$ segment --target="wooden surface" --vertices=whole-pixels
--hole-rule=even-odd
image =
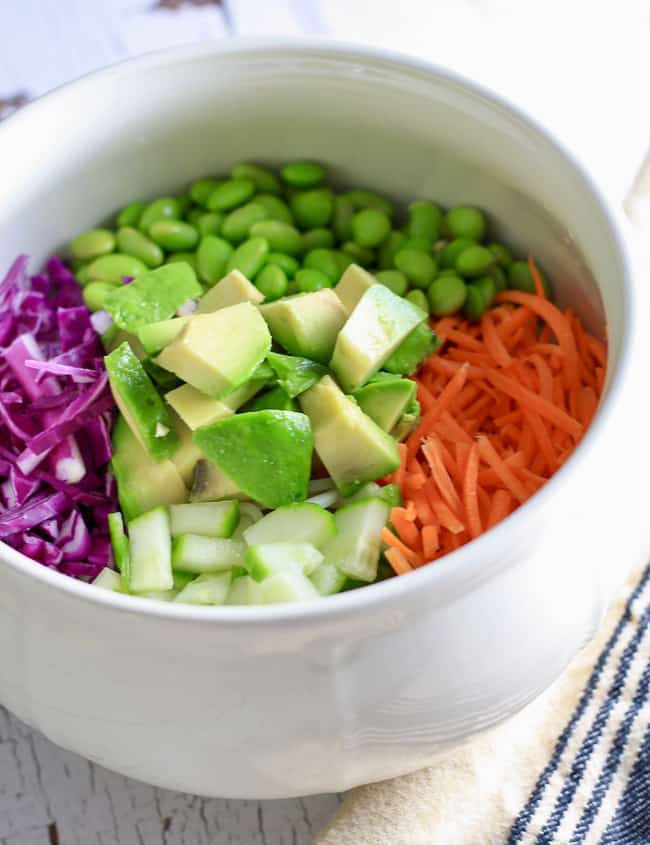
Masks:
[[[373,0],[371,16],[362,0],[0,0],[0,31],[4,36],[0,62],[0,119],[31,98],[84,73],[128,56],[175,44],[226,37],[230,34],[263,35],[329,34],[415,53],[449,66],[501,90],[556,128],[590,165],[613,198],[622,199],[644,155],[650,135],[650,109],[639,108],[647,99],[650,23],[646,0],[627,0],[612,11],[612,21],[598,11],[591,0],[526,0],[402,0]],[[52,744],[0,708],[0,845],[281,845],[309,845],[341,800],[334,795],[270,802],[210,800],[159,790],[106,771]],[[592,17],[587,38],[582,23],[587,12]]]

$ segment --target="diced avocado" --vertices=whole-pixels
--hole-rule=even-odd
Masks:
[[[103,346],[107,353],[111,352],[117,348],[124,342],[128,342],[135,356],[141,361],[147,358],[147,354],[138,337],[134,334],[130,334],[120,329],[114,323],[102,337]]]
[[[141,327],[138,331],[138,337],[145,351],[149,355],[153,355],[157,353],[175,339],[182,329],[192,317],[190,316],[183,316],[148,324]]]
[[[183,588],[173,600],[178,603],[201,605],[223,605],[229,593],[232,579],[230,571],[225,571],[217,574],[205,573],[198,576]]]
[[[117,569],[121,574],[122,587],[124,591],[128,591],[128,587],[131,567],[130,560],[130,547],[128,538],[125,532],[123,516],[121,512],[117,511],[109,514],[107,519],[114,561]]]
[[[194,431],[194,440],[211,461],[251,498],[270,508],[306,499],[311,467],[313,438],[309,420],[304,414],[277,410],[265,410],[238,414]]]
[[[391,431],[391,435],[398,441],[404,440],[417,426],[420,420],[421,412],[420,402],[414,397],[413,397],[406,406],[401,417],[394,427]]]
[[[203,296],[198,302],[197,313],[209,313],[244,302],[249,302],[253,304],[260,304],[264,298],[258,289],[238,270],[232,270]]]
[[[382,368],[390,373],[409,375],[414,373],[421,362],[439,348],[440,340],[426,323],[422,323],[412,330],[384,363]]]
[[[308,415],[312,425],[316,452],[339,489],[345,495],[349,495],[363,483],[377,479],[395,470],[400,464],[400,458],[395,441],[364,413],[354,401],[344,394],[330,376],[326,376],[298,398],[304,412]]]
[[[193,503],[170,505],[171,533],[173,537],[183,534],[196,534],[204,536],[220,538],[230,538],[239,522],[239,502],[235,500],[217,502]]]
[[[366,582],[375,581],[381,545],[380,533],[389,517],[390,508],[387,502],[381,499],[370,498],[347,505],[339,509],[334,515],[338,534],[322,549],[326,562],[333,565],[347,576]]]
[[[154,461],[139,442],[122,416],[118,416],[113,428],[112,440],[113,448],[111,467],[117,482],[120,505],[125,517],[128,521],[158,505],[163,505],[187,501],[188,492],[174,463],[170,460]]]
[[[426,319],[426,312],[396,294],[383,285],[377,283],[367,290],[351,314],[338,336],[330,364],[331,369],[346,392],[352,392],[362,386],[380,368],[402,341],[415,327]]]
[[[305,357],[323,364],[328,363],[336,343],[337,337],[347,318],[347,313],[341,302],[332,289],[324,288],[317,291],[291,296],[260,306],[260,310],[268,324],[274,339],[290,354]]]
[[[248,407],[248,411],[255,411],[269,409],[274,409],[288,411],[299,411],[297,403],[294,399],[290,397],[282,387],[278,386],[257,396]]]
[[[188,488],[191,486],[194,475],[194,470],[197,462],[205,457],[193,440],[192,431],[174,411],[170,409],[170,416],[173,427],[179,439],[179,445],[171,459],[178,471],[184,483]]]
[[[129,522],[129,534],[131,550],[131,569],[129,588],[131,592],[165,591],[173,588],[173,579],[171,563],[171,541],[168,510],[164,507],[157,507]]]
[[[149,358],[145,358],[142,362],[143,367],[149,376],[158,388],[164,392],[174,389],[180,384],[179,379],[172,373],[160,367]]]
[[[394,380],[383,380],[365,385],[353,394],[361,409],[385,431],[391,431],[403,413],[410,400],[414,397],[416,390],[416,383],[407,379],[396,379]]]
[[[205,502],[236,498],[245,498],[246,494],[220,469],[207,458],[201,458],[195,465],[191,488],[190,498],[191,502]]]
[[[175,262],[141,274],[131,284],[118,286],[106,296],[105,307],[118,327],[134,334],[144,325],[172,318],[180,306],[189,300],[198,298],[201,294],[202,288],[192,267],[184,262]]]
[[[249,546],[246,552],[245,563],[250,575],[258,582],[279,572],[289,570],[297,570],[309,576],[323,561],[323,555],[312,545],[307,543],[281,542]]]
[[[317,382],[327,371],[324,366],[306,358],[286,355],[270,352],[266,360],[274,372],[279,386],[291,397],[296,397]]]
[[[373,285],[377,283],[376,278],[357,264],[351,264],[345,271],[334,290],[344,306],[348,315],[352,312],[366,291]]]
[[[104,358],[112,393],[118,407],[136,437],[154,460],[163,460],[172,456],[178,446],[178,438],[172,427],[171,420],[163,401],[140,363],[132,351],[128,343],[126,341]]]
[[[307,576],[298,571],[287,570],[278,573],[264,580],[261,585],[264,604],[289,603],[310,601],[320,598],[319,593]]]
[[[165,394],[165,399],[189,429],[194,430],[200,426],[208,424],[225,417],[231,416],[235,411],[223,402],[210,397],[188,384],[184,384]]]
[[[336,529],[333,515],[325,509],[311,502],[303,502],[276,508],[244,531],[244,538],[249,545],[273,544],[285,542],[308,543],[319,549],[334,536]]]
[[[156,359],[156,363],[174,373],[187,383],[216,399],[221,399],[231,393],[250,378],[258,365],[263,361],[271,346],[271,338],[266,324],[256,307],[249,303],[242,303],[211,313],[194,316],[186,325],[174,341],[162,350]]]
[[[246,550],[246,544],[239,540],[209,537],[197,534],[187,533],[173,538],[171,557],[173,569],[185,572],[199,573],[208,572],[219,572],[229,569],[234,565],[243,563]]]

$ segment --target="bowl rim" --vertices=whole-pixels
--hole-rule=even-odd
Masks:
[[[342,40],[312,36],[293,37],[230,37],[221,41],[171,47],[127,59],[64,83],[7,118],[0,127],[0,137],[20,126],[21,121],[51,107],[71,89],[91,84],[95,81],[172,64],[182,64],[220,55],[272,54],[285,58],[322,55],[330,60],[357,61],[370,66],[380,66],[416,76],[433,78],[478,97],[504,112],[534,134],[568,163],[580,178],[609,228],[621,267],[621,292],[624,329],[615,368],[608,373],[607,389],[597,413],[584,437],[568,460],[543,487],[506,519],[479,537],[447,555],[433,566],[426,564],[406,577],[397,577],[307,603],[245,606],[199,606],[167,602],[90,588],[89,584],[46,567],[0,541],[0,561],[24,575],[80,601],[121,612],[180,622],[191,622],[219,626],[301,622],[305,624],[317,624],[361,611],[399,604],[406,596],[436,587],[440,588],[464,580],[488,580],[516,563],[516,559],[499,565],[497,551],[507,546],[507,534],[517,521],[523,522],[532,509],[544,507],[570,473],[575,475],[587,460],[616,404],[632,358],[635,294],[630,258],[623,234],[623,215],[612,207],[593,176],[566,144],[524,109],[490,88],[431,61],[397,51]],[[476,560],[493,557],[493,563],[476,570]]]

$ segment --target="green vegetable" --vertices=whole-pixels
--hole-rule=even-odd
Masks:
[[[374,250],[364,247],[359,246],[355,241],[349,241],[342,244],[341,251],[351,257],[355,263],[357,263],[363,267],[369,267],[375,262],[375,254]]]
[[[246,162],[233,165],[231,169],[231,178],[234,180],[249,180],[253,182],[257,191],[273,194],[279,194],[282,189],[281,183],[275,174],[269,169],[253,163]]]
[[[293,224],[293,215],[287,204],[279,197],[269,194],[264,194],[260,193],[255,196],[255,203],[262,206],[266,210],[268,219],[277,220],[289,224]]]
[[[297,161],[288,164],[283,167],[281,171],[282,177],[287,184],[297,188],[312,188],[321,184],[326,176],[323,167],[316,162],[310,161]]]
[[[383,365],[383,369],[389,373],[396,374],[410,375],[414,373],[421,362],[435,351],[440,346],[440,341],[426,323],[422,323],[411,331]]]
[[[513,260],[513,256],[511,250],[503,244],[495,242],[488,245],[488,249],[492,252],[500,266],[507,269]]]
[[[273,265],[280,267],[288,278],[292,278],[300,267],[299,261],[292,256],[276,252],[272,252],[267,255],[266,262],[266,266]]]
[[[472,283],[474,287],[480,290],[484,301],[485,307],[488,308],[492,306],[496,292],[496,288],[494,280],[489,276],[483,276]]]
[[[332,284],[337,283],[341,275],[340,264],[335,252],[329,249],[320,248],[311,250],[305,257],[303,261],[304,268],[318,271],[327,276]]]
[[[375,278],[399,296],[404,296],[408,288],[408,281],[406,275],[402,272],[398,270],[389,270],[380,270],[375,274]]]
[[[189,192],[191,199],[198,205],[207,208],[207,204],[210,197],[214,190],[220,186],[224,182],[214,179],[203,179],[195,181],[191,184]]]
[[[245,552],[245,544],[237,540],[220,538],[192,533],[186,533],[173,537],[171,547],[172,569],[194,573],[222,572],[229,569],[234,565],[243,563]]]
[[[296,397],[317,382],[328,371],[324,366],[306,358],[269,352],[266,360],[271,367],[279,384],[290,397]]]
[[[132,256],[118,253],[114,253],[97,258],[85,268],[86,276],[89,281],[103,281],[119,283],[126,277],[135,278],[142,274],[147,272],[147,267],[143,262]]]
[[[333,538],[336,532],[334,517],[325,509],[313,503],[303,502],[280,507],[269,513],[244,531],[244,539],[250,545],[256,545],[280,543],[290,538],[292,542],[310,544],[319,549]]]
[[[249,545],[245,557],[246,566],[251,577],[260,582],[277,574],[287,572],[298,572],[308,576],[323,562],[323,555],[312,545],[308,543],[286,542],[275,542],[270,544]]]
[[[169,516],[166,507],[159,506],[129,522],[129,534],[131,554],[131,571],[129,581],[129,590],[134,593],[154,591],[165,591],[173,588],[173,579],[171,563],[171,542]]]
[[[181,263],[186,263],[193,269],[195,273],[198,273],[198,266],[196,253],[190,252],[175,252],[168,255],[165,262],[166,264]]]
[[[372,191],[356,189],[345,193],[342,196],[351,201],[356,209],[364,209],[368,208],[380,210],[390,217],[394,215],[394,208],[392,202],[388,199]]]
[[[333,212],[334,198],[331,190],[324,188],[317,188],[309,190],[302,191],[293,195],[290,201],[291,209],[298,225],[303,229],[309,229],[323,227],[329,223]]]
[[[300,411],[297,403],[288,395],[284,389],[278,386],[273,388],[258,395],[247,407],[247,411],[275,410],[286,411]]]
[[[132,227],[120,227],[117,232],[117,246],[121,253],[130,255],[138,259],[150,268],[154,268],[160,266],[164,260],[164,254],[161,248],[153,241],[136,228]]]
[[[457,275],[447,275],[436,278],[427,291],[431,312],[434,316],[441,317],[453,314],[460,310],[463,306],[467,297],[467,287],[464,281]]]
[[[380,534],[385,525],[389,515],[389,504],[380,498],[370,498],[347,505],[339,509],[334,517],[338,534],[322,549],[326,562],[335,566],[340,571],[350,577],[366,582],[375,581],[381,545]]]
[[[267,213],[263,206],[253,201],[231,211],[224,220],[221,227],[221,236],[234,244],[238,244],[253,234],[252,230],[263,221],[267,218]]]
[[[325,288],[329,288],[333,286],[333,282],[331,278],[319,270],[306,268],[298,271],[294,277],[300,291],[303,292],[314,292]]]
[[[116,219],[116,224],[118,227],[133,226],[133,227],[138,226],[142,215],[146,207],[144,203],[139,202],[135,202],[130,204],[120,211]]]
[[[446,244],[439,256],[440,266],[444,268],[450,268],[455,269],[456,258],[466,249],[475,244],[475,242],[466,238],[457,238]]]
[[[343,196],[336,196],[334,200],[334,206],[332,218],[332,227],[334,234],[339,241],[352,240],[352,219],[355,214],[355,205],[350,199]],[[330,246],[334,244],[322,244],[325,246]]]
[[[96,281],[98,282],[92,282],[86,285],[83,290],[83,298],[86,305],[92,312],[104,309],[106,296],[115,288],[115,283]]]
[[[194,224],[202,237],[209,234],[214,235],[220,235],[222,226],[226,216],[220,212],[207,212],[199,215]]]
[[[324,248],[330,248],[334,246],[334,235],[330,229],[322,228],[314,228],[302,233],[301,246],[301,251],[304,255],[315,249]]]
[[[243,242],[234,252],[227,261],[226,268],[227,272],[237,269],[248,278],[254,278],[265,262],[266,257],[269,252],[269,243],[265,238],[257,237],[253,237]]]
[[[353,240],[360,246],[370,248],[377,246],[387,237],[391,229],[390,217],[385,212],[371,208],[367,208],[356,213],[352,219],[351,223]]]
[[[511,287],[518,290],[530,293],[535,293],[535,285],[527,261],[515,261],[508,267],[508,277]],[[542,280],[547,297],[551,295],[550,286],[548,278],[545,272],[537,264],[536,266]]]
[[[416,289],[410,291],[406,294],[405,299],[412,303],[423,311],[428,314],[430,310],[429,303],[425,294],[422,290]]]
[[[218,538],[229,538],[233,533],[239,521],[239,503],[236,499],[228,501],[170,505],[170,524],[172,537],[184,534],[192,534]]]
[[[88,261],[113,252],[116,244],[114,235],[110,230],[104,229],[93,229],[74,238],[70,246],[71,252],[74,257],[83,261]]]
[[[190,224],[179,220],[160,220],[153,223],[149,228],[149,234],[152,240],[160,246],[170,251],[185,251],[192,250],[197,244],[199,240],[199,234],[196,228]]]
[[[198,274],[202,281],[209,285],[215,285],[226,273],[228,262],[232,258],[234,250],[228,241],[215,235],[204,235],[199,244],[196,255]]]
[[[121,589],[128,592],[131,566],[129,541],[124,530],[124,522],[122,514],[120,511],[108,514],[107,519],[114,560],[116,567],[121,575]]]
[[[184,587],[173,600],[176,603],[181,603],[197,605],[221,605],[225,603],[230,593],[232,578],[231,571],[215,573],[204,573],[199,575]]]
[[[295,255],[301,251],[302,239],[300,232],[293,225],[277,220],[264,220],[254,224],[250,231],[250,237],[260,237],[266,239],[268,242],[270,250],[284,254]],[[225,230],[223,235],[227,236]]]
[[[467,285],[467,297],[463,308],[463,312],[467,318],[474,321],[479,321],[486,309],[486,303],[481,289],[473,284]]]
[[[393,230],[381,245],[378,252],[378,264],[381,269],[391,269],[395,267],[394,260],[395,256],[402,247],[407,237],[401,232]]]
[[[258,273],[255,279],[255,284],[258,289],[263,295],[266,301],[270,301],[280,298],[286,294],[288,284],[285,272],[278,266],[274,264],[266,264]]]
[[[435,277],[437,270],[437,265],[435,260],[428,254],[420,250],[406,248],[402,248],[396,254],[394,260],[396,268],[404,273],[411,284],[419,288],[425,289],[429,286]]]
[[[444,228],[452,238],[467,238],[476,241],[480,241],[484,237],[486,226],[486,222],[482,211],[474,207],[464,206],[459,206],[449,210],[443,218]]]
[[[409,205],[409,218],[407,226],[407,233],[409,237],[425,237],[432,243],[438,240],[440,236],[442,221],[442,212],[433,202],[420,200],[413,202]]]
[[[160,220],[171,219],[177,220],[181,217],[179,203],[174,197],[163,197],[149,203],[142,213],[138,225],[143,232],[147,233],[152,224]]]
[[[472,278],[483,275],[495,261],[495,257],[491,251],[485,247],[476,244],[468,247],[457,256],[455,263],[455,268],[459,275]]]
[[[254,195],[256,190],[255,183],[250,179],[233,179],[222,183],[212,191],[207,202],[207,208],[211,211],[229,211],[236,207],[245,203]]]

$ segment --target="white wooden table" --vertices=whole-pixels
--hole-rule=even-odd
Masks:
[[[21,103],[81,74],[131,55],[174,44],[225,37],[230,34],[265,35],[329,34],[419,54],[487,83],[519,102],[559,132],[592,169],[614,201],[623,200],[646,151],[650,137],[650,110],[647,106],[647,81],[650,77],[650,19],[646,0],[627,0],[622,4],[596,4],[589,0],[399,0],[255,0],[0,0],[0,31],[4,37],[0,58],[0,118]],[[334,795],[271,802],[212,800],[160,790],[111,773],[57,747],[0,708],[0,845],[227,845],[308,845],[341,801]]]

